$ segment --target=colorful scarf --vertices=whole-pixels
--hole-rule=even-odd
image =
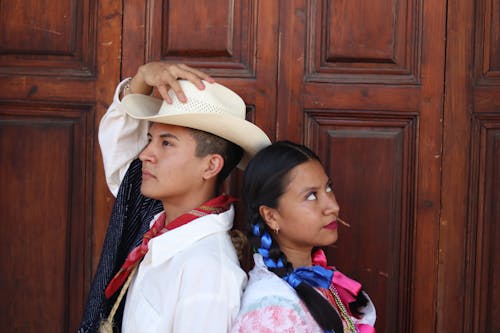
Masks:
[[[327,266],[327,261],[326,256],[323,250],[319,249],[312,254],[312,267],[300,267],[295,270],[284,278],[295,289],[302,281],[314,287],[328,289],[331,283],[340,290],[345,290],[348,292],[340,294],[341,298],[349,303],[355,300],[356,296],[360,291],[362,287],[360,283],[349,278],[340,272],[336,270],[331,266]]]
[[[345,306],[356,300],[357,295],[361,292],[362,287],[360,283],[351,279],[332,267],[327,265],[327,261],[326,256],[323,250],[319,249],[312,254],[312,267],[300,267],[295,270],[284,278],[292,287],[296,288],[299,284],[303,282],[317,288],[321,288],[328,291],[330,286],[334,287]],[[375,329],[370,325],[358,323],[360,324],[355,324],[356,330],[361,333],[375,333]]]

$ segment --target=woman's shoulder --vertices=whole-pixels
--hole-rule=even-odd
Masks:
[[[271,332],[298,331],[303,332],[320,332],[314,320],[292,287],[278,276],[268,270],[263,263],[261,255],[256,254],[254,257],[255,265],[249,274],[249,280],[243,295],[240,312],[234,326],[233,332],[255,332],[265,330]]]
[[[291,303],[295,303],[299,301],[299,299],[294,290],[289,284],[272,272],[267,269],[263,262],[262,256],[258,254],[254,254],[254,262],[255,264],[253,268],[249,273],[249,280],[247,284],[242,302],[250,303],[261,302],[265,301],[268,305],[270,301],[279,304],[286,302]]]

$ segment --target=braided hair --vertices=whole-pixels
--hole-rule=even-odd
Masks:
[[[283,195],[289,181],[289,173],[295,167],[310,160],[320,161],[319,157],[307,147],[287,141],[280,141],[263,149],[251,160],[244,173],[242,198],[245,210],[246,223],[249,228],[248,237],[253,249],[261,254],[268,269],[283,279],[295,270],[271,235],[267,225],[259,213],[259,206],[264,205],[273,208],[277,207],[279,198]],[[337,312],[328,301],[309,284],[302,282],[294,288],[298,295],[307,307],[315,320],[324,331],[333,330],[337,333],[343,332],[343,324]]]

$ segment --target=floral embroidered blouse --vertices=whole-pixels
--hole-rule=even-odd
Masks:
[[[240,311],[233,325],[231,332],[236,333],[252,333],[256,332],[263,333],[324,333],[294,290],[288,283],[267,269],[260,254],[254,254],[255,267],[250,272],[249,280],[242,298]],[[366,294],[369,301],[366,307],[362,308],[363,316],[359,318],[351,316],[357,330],[361,333],[375,333],[374,325],[376,318],[376,312],[373,304]],[[337,271],[339,275],[341,283],[355,282]],[[345,292],[341,286],[337,285],[341,299]]]

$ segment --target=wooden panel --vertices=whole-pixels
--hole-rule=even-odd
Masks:
[[[473,247],[470,249],[475,269],[473,273],[474,288],[469,293],[471,300],[470,308],[473,316],[472,328],[471,332],[496,332],[500,330],[500,309],[495,304],[500,295],[500,245],[499,241],[500,235],[500,114],[494,115],[482,115],[475,120],[475,127],[479,133],[475,149],[477,161],[474,165],[472,179],[478,180],[471,188],[471,197],[479,200],[471,200],[471,221],[478,221],[470,224],[471,231],[468,242]]]
[[[75,38],[75,27],[76,17],[75,2],[53,2],[48,4],[41,2],[31,3],[27,1],[17,1],[15,2],[3,1],[1,5],[0,16],[3,27],[1,37],[2,53],[8,53],[29,54],[34,52],[48,54],[71,55],[74,51],[72,42]],[[45,11],[54,13],[53,16],[37,14]],[[24,26],[27,22],[28,27]],[[15,36],[19,38],[11,38]]]
[[[306,53],[309,81],[350,82],[407,83],[415,83],[419,81],[418,65],[421,52],[418,38],[421,27],[421,1],[417,0],[379,1],[339,1],[315,0],[310,2],[310,6],[308,14],[309,30],[309,46]]]
[[[165,0],[152,3],[149,26],[154,28],[149,30],[149,59],[166,59],[173,60],[188,56],[197,66],[210,67],[214,75],[241,77],[255,77],[255,59],[253,55],[255,51],[255,37],[257,29],[256,1],[226,0]]]
[[[4,328],[12,332],[16,331],[33,332],[49,323],[54,323],[54,328],[61,331],[64,324],[67,293],[65,283],[68,273],[66,253],[69,233],[68,216],[68,201],[71,196],[64,181],[70,178],[71,168],[68,157],[70,132],[67,125],[38,123],[38,128],[26,121],[9,122],[2,118],[0,125],[2,160],[2,192],[0,201],[3,222],[0,227],[2,260],[0,264],[2,272],[10,272],[1,276],[2,296],[11,302],[3,302],[1,311]],[[31,322],[17,315],[24,312],[42,314]],[[58,126],[49,131],[47,125]],[[16,202],[9,200],[15,193]],[[37,168],[29,167],[36,162]],[[49,161],[42,164],[36,161]],[[30,279],[34,275],[38,279]]]
[[[499,85],[495,86],[492,85],[488,86],[481,86],[476,88],[474,92],[474,96],[473,105],[474,112],[481,113],[488,113],[494,110],[498,110],[495,112],[500,112],[500,100]]]
[[[373,106],[382,111],[389,110],[396,110],[402,112],[414,113],[419,108],[421,89],[416,86],[391,86],[357,85],[342,84],[328,85],[317,83],[310,83],[305,87],[304,98],[304,104],[305,108],[323,108],[327,106],[331,108],[347,109],[351,108],[373,110]]]
[[[9,274],[2,274],[0,281],[1,294],[4,300],[0,314],[5,332],[64,332],[75,331],[80,318],[85,297],[85,273],[86,268],[85,253],[89,253],[90,245],[87,240],[90,235],[91,201],[91,169],[93,146],[90,134],[92,126],[93,112],[90,107],[62,105],[18,105],[1,103],[0,108],[0,154],[2,161],[0,205],[3,220],[0,224],[1,252],[0,270]]]
[[[0,1],[0,73],[34,73],[47,75],[92,76],[95,72],[95,13],[96,0],[76,1],[54,1],[46,2],[23,0],[19,1]]]
[[[165,29],[163,33],[162,43],[163,49],[163,56],[177,56],[188,55],[192,56],[229,57],[233,57],[233,34],[235,26],[235,19],[239,21],[239,17],[235,15],[234,0],[213,0],[204,4],[197,1],[169,1],[163,2],[165,6],[164,15]]]
[[[411,315],[411,286],[414,274],[412,262],[407,259],[413,257],[415,224],[413,203],[415,199],[411,193],[416,193],[415,172],[412,159],[416,149],[417,120],[415,115],[401,115],[385,112],[360,113],[356,111],[322,110],[306,110],[306,144],[319,153],[334,184],[334,190],[341,208],[340,216],[352,224],[350,229],[341,228],[339,238],[329,253],[331,263],[352,277],[363,282],[364,287],[378,308],[377,330],[383,332],[406,332],[409,328],[407,324]]]
[[[74,102],[83,102],[95,99],[95,81],[76,80],[56,78],[52,80],[42,76],[37,76],[33,75],[19,76],[12,75],[1,79],[0,86],[0,98],[11,100],[40,100],[45,101],[50,100],[54,100]]]
[[[493,0],[484,0],[476,2],[477,17],[482,18],[475,21],[476,43],[476,77],[480,84],[500,84],[500,2]]]

